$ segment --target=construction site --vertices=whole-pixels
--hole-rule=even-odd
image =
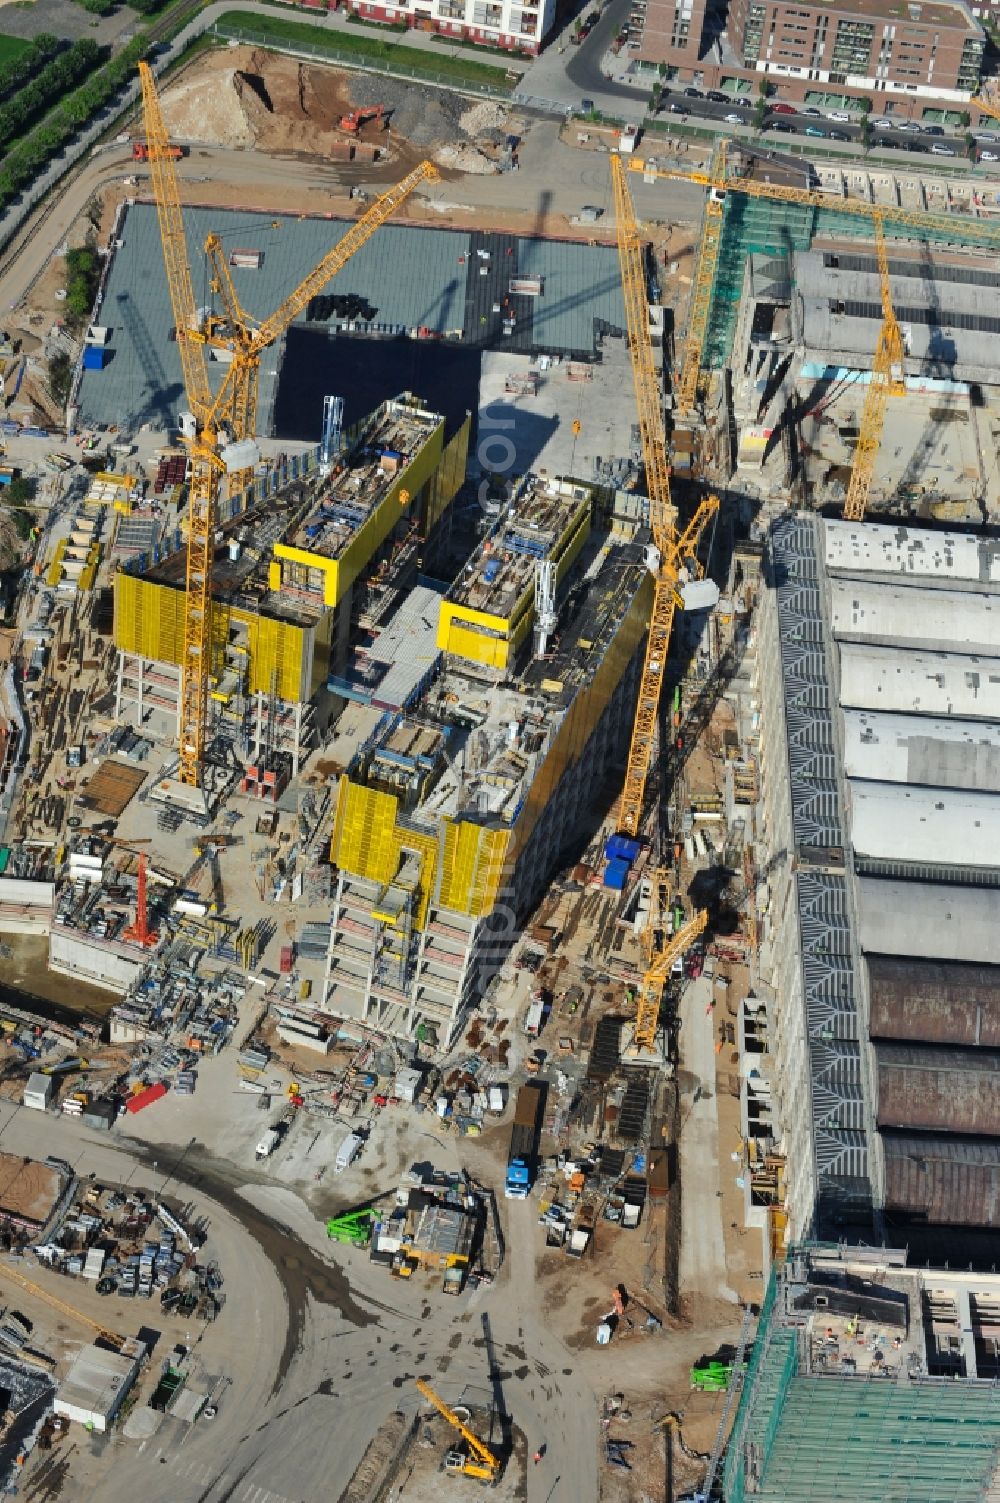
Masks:
[[[287,1503],[311,1494],[310,1454],[342,1503],[490,1483],[505,1497],[631,1499],[978,1499],[1000,1488],[993,1239],[998,1198],[995,906],[1000,649],[993,621],[1000,376],[981,293],[995,286],[996,207],[962,184],[721,144],[703,162],[569,125],[598,203],[579,236],[432,221],[464,167],[422,138],[412,100],[374,101],[299,72],[299,110],[334,121],[330,157],[379,169],[338,216],[181,203],[184,120],[215,108],[221,136],[260,116],[241,148],[278,149],[278,83],[259,54],[233,58],[217,100],[190,74],[163,100],[141,67],[144,191],[119,201],[72,387],[65,444],[95,457],[60,473],[2,661],[0,933],[17,986],[63,1006],[50,981],[79,990],[75,1013],[45,1016],[0,998],[1,1223],[19,1303],[0,1325],[4,1364],[25,1365],[9,1464],[45,1483],[52,1445],[85,1426],[78,1485],[146,1487],[148,1497]],[[115,1336],[131,1300],[157,1295],[169,1342]],[[515,165],[505,129],[464,116],[497,178]],[[45,1304],[98,1338],[93,1350],[46,1341]],[[254,1480],[212,1467],[249,1445]],[[33,1120],[54,1158],[18,1153]]]

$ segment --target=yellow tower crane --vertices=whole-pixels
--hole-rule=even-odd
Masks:
[[[676,387],[677,409],[684,416],[692,411],[696,403],[703,351],[711,306],[713,289],[722,241],[725,192],[712,187],[705,198],[702,229],[693,278],[687,333],[685,338],[681,368]],[[724,179],[726,174],[725,155],[726,142],[720,139],[714,150],[710,173],[714,179]]]
[[[124,1337],[103,1327],[99,1323],[17,1272],[8,1264],[4,1264],[0,1276],[11,1280],[33,1296],[38,1298],[52,1307],[68,1318],[91,1328],[99,1339],[102,1339],[116,1350],[120,1350],[124,1343]]]
[[[718,510],[720,501],[714,496],[703,499],[683,533],[678,532],[671,500],[664,423],[659,384],[652,353],[642,248],[622,158],[614,153],[611,158],[619,255],[635,391],[650,510],[650,526],[654,543],[647,558],[654,580],[654,595],[624,787],[620,799],[618,831],[635,838],[640,830],[646,784],[656,739],[657,716],[675,610],[684,604],[680,589],[687,573],[701,576],[696,550],[705,527]]]
[[[462,1437],[469,1449],[469,1455],[455,1452],[449,1454],[460,1458],[461,1464],[448,1469],[459,1471],[464,1475],[494,1484],[499,1479],[501,1468],[500,1461],[493,1451],[475,1435],[425,1381],[416,1378],[415,1385],[418,1390]]]
[[[706,187],[708,194],[697,261],[681,373],[676,384],[678,411],[688,413],[695,404],[709,320],[715,275],[721,247],[723,205],[728,194],[734,194],[824,209],[878,223],[883,231],[886,224],[911,228],[923,235],[933,231],[955,238],[962,231],[958,216],[907,209],[897,205],[878,205],[858,199],[731,174],[724,141],[719,142],[707,172],[660,166],[653,161],[631,157],[628,170],[643,174],[647,180],[685,181]],[[1000,248],[1000,226],[987,227],[976,221],[977,238]],[[973,103],[1000,119],[1000,107],[978,98]]]
[[[664,942],[659,937],[664,931],[660,926],[666,922],[666,908],[659,904],[659,914],[654,916],[653,907],[661,891],[665,890],[666,873],[658,871],[651,876],[650,905],[650,919],[643,931],[643,942],[646,958],[646,968],[640,984],[633,1042],[639,1051],[655,1050],[662,994],[673,965],[705,930],[708,922],[707,910],[699,911]]]
[[[863,405],[853,465],[843,512],[844,519],[859,521],[864,519],[884,427],[888,398],[904,393],[903,372],[904,343],[892,304],[887,252],[881,215],[875,214],[874,219],[876,253],[883,315],[870,378]]]
[[[176,171],[152,73],[146,63],[139,63],[148,154],[168,284],[188,404],[194,420],[194,434],[185,436],[191,459],[187,521],[187,543],[178,748],[180,782],[200,789],[211,669],[211,578],[215,505],[225,474],[245,472],[255,423],[258,370],[263,352],[421,182],[438,180],[438,170],[426,160],[374,203],[271,316],[263,320],[252,319],[240,306],[217,236],[210,236],[205,247],[214,269],[214,284],[225,305],[225,317],[199,320],[187,251]],[[228,352],[227,374],[215,396],[208,381],[206,346]]]

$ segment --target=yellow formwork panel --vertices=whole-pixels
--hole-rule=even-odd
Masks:
[[[469,910],[473,916],[480,917],[490,912],[494,906],[504,871],[505,859],[510,837],[510,831],[481,829],[477,863]]]
[[[335,825],[335,842],[331,850],[331,858],[334,863],[352,874],[383,884],[392,880],[398,870],[400,859],[400,847],[395,821],[398,800],[395,796],[351,782],[345,775],[342,779]]]
[[[398,800],[396,796],[353,783],[345,773],[340,779],[331,842],[331,861],[346,871],[384,885],[396,878],[403,851],[414,851],[420,863],[419,894],[414,919],[417,927],[423,930],[435,884],[438,844],[436,837],[396,823]],[[397,916],[379,911],[373,914],[384,922],[395,924]]]
[[[499,617],[485,617],[483,613],[471,611],[467,608],[442,601],[439,608],[439,617],[436,641],[440,650],[495,669],[506,669],[509,659],[509,643],[506,632],[506,622]],[[482,622],[499,623],[489,631],[478,630],[471,622],[473,617]]]
[[[117,648],[156,661],[164,661],[179,664],[183,653],[183,593],[124,571],[119,571],[114,578],[114,643]]]
[[[248,691],[269,694],[273,691],[286,701],[301,702],[310,697],[313,660],[312,629],[216,601],[212,611],[212,674],[216,677],[222,672],[224,654],[233,621],[247,626],[248,666]],[[121,571],[117,572],[114,583],[114,641],[117,648],[157,661],[164,661],[179,665],[183,655],[183,592],[171,586]]]
[[[67,541],[64,537],[57,545],[48,569],[46,577],[46,582],[49,587],[54,588],[59,584],[62,574],[62,562],[67,546]]]
[[[470,910],[470,906],[482,827],[465,822],[456,822],[450,819],[445,822],[444,843],[439,899],[441,905],[467,914]]]
[[[465,479],[471,426],[471,414],[468,414],[463,424],[443,449],[440,461],[426,488],[423,521],[424,535],[428,535],[455,498]]]
[[[426,924],[428,907],[433,893],[437,866],[438,842],[433,835],[425,835],[406,828],[398,832],[404,849],[416,851],[420,861],[419,896],[415,917],[415,922],[418,929],[423,930]]]

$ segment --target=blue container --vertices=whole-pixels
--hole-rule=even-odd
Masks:
[[[605,854],[608,859],[622,858],[629,863],[633,862],[638,856],[642,845],[638,839],[620,834],[614,834],[607,841],[605,847]]]
[[[616,858],[609,861],[606,866],[604,876],[604,887],[619,891],[623,890],[629,873],[630,863],[621,858]]]
[[[103,347],[95,345],[88,345],[84,347],[83,360],[83,370],[103,370],[105,351]]]

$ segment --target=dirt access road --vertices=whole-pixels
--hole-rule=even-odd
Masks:
[[[506,229],[519,233],[608,239],[615,233],[607,156],[575,148],[560,139],[560,126],[547,119],[527,123],[518,172],[491,178],[444,171],[440,183],[416,192],[397,218],[447,226]],[[197,145],[179,165],[178,175],[183,203],[286,213],[356,216],[361,210],[348,196],[353,185],[375,195],[403,175],[393,162],[383,169],[360,164],[334,164],[301,154],[266,155],[262,152]],[[39,209],[0,258],[0,310],[18,309],[64,243],[83,242],[85,209],[97,193],[116,197],[150,193],[149,176],[132,160],[130,146],[116,145],[104,149]],[[703,189],[682,183],[648,185],[635,175],[629,182],[640,217],[695,227],[701,216]],[[605,210],[601,223],[578,228],[570,223],[585,205],[595,205]],[[122,181],[135,175],[135,187]]]
[[[109,1497],[141,1496],[148,1503],[308,1503],[338,1495],[382,1421],[397,1406],[412,1412],[419,1401],[411,1379],[425,1375],[454,1403],[466,1395],[488,1403],[490,1387],[481,1314],[488,1312],[508,1408],[531,1449],[545,1442],[547,1462],[526,1478],[528,1503],[564,1496],[590,1500],[598,1496],[596,1398],[577,1358],[546,1330],[530,1278],[518,1284],[517,1300],[510,1299],[509,1276],[495,1288],[451,1301],[417,1278],[410,1287],[394,1283],[362,1253],[327,1245],[323,1228],[296,1195],[273,1186],[246,1184],[246,1178],[195,1145],[180,1145],[175,1155],[156,1148],[157,1174],[146,1160],[68,1122],[22,1109],[4,1110],[0,1132],[7,1151],[57,1154],[108,1179],[154,1184],[171,1175],[168,1193],[186,1199],[209,1220],[211,1248],[226,1273],[227,1306],[198,1346],[202,1362],[228,1380],[216,1420],[187,1430],[169,1418],[153,1438],[136,1446],[117,1438],[113,1446],[74,1434],[73,1463],[61,1480],[36,1457],[23,1476],[22,1492],[31,1503],[61,1499],[89,1503]],[[109,1313],[125,1331],[154,1313],[116,1302]]]

